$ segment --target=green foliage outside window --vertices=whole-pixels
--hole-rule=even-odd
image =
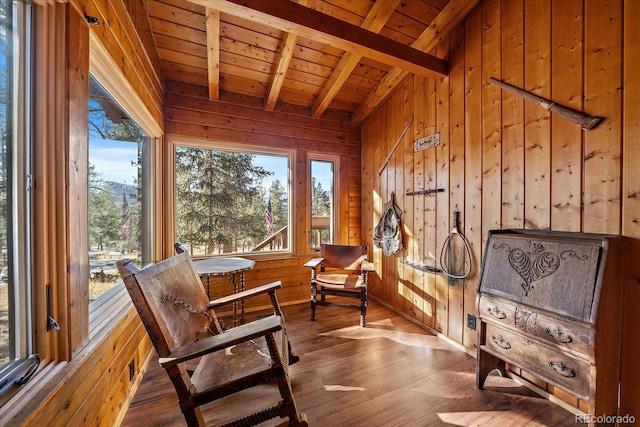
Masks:
[[[144,131],[122,108],[91,75],[90,84],[89,115],[89,166],[88,189],[89,258],[90,270],[89,297],[91,302],[103,294],[121,279],[116,267],[117,259],[128,258],[141,267],[147,254],[143,254],[143,186],[142,171],[144,162],[142,154],[144,145],[150,140]]]
[[[193,255],[204,255],[237,253],[266,250],[280,250],[287,249],[289,217],[288,183],[279,181],[278,173],[259,164],[271,161],[279,163],[279,173],[288,171],[288,157],[272,156],[200,148],[176,147],[176,239],[187,245]],[[268,233],[265,217],[269,200],[273,219],[273,233]],[[271,179],[270,185],[264,184]]]

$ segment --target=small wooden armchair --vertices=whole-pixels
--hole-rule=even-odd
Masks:
[[[288,343],[284,328],[284,319],[275,294],[281,283],[275,282],[215,300],[209,301],[188,253],[182,253],[139,270],[127,260],[118,261],[117,266],[159,357],[160,364],[167,372],[177,393],[181,409],[188,426],[205,426],[204,419],[200,408],[203,404],[227,397],[254,386],[267,383],[272,384],[274,391],[280,391],[277,403],[227,421],[229,426],[250,426],[276,417],[287,418],[290,426],[307,425],[306,416],[297,410],[288,374]],[[272,302],[274,314],[223,332],[214,309],[232,302],[267,293]]]
[[[367,261],[368,247],[364,245],[357,246],[322,244],[320,258],[312,259],[303,265],[311,269],[311,321],[315,320],[316,306],[337,306],[360,310],[360,326],[364,327],[367,307],[367,273],[374,270],[374,264]],[[351,304],[326,300],[327,295],[355,298],[359,299],[359,304]]]

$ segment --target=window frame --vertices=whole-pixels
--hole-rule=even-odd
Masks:
[[[150,262],[151,248],[150,244],[152,240],[151,231],[144,227],[150,220],[150,214],[149,209],[151,192],[145,189],[149,186],[150,182],[149,164],[152,164],[149,147],[152,143],[152,138],[148,136],[145,131],[144,135],[136,141],[111,140],[123,145],[128,144],[135,145],[140,157],[141,165],[137,166],[141,168],[140,173],[140,179],[139,187],[143,189],[140,214],[143,227],[140,244],[141,256],[141,262],[143,266]],[[94,81],[101,91],[113,101],[123,113],[127,115],[136,126],[143,132],[144,131],[138,124],[120,104],[102,85],[91,71],[90,73],[90,80]],[[109,288],[92,300],[89,301],[90,306],[94,304],[112,289]],[[88,146],[89,160],[89,167],[92,159],[91,152],[91,144],[90,141]],[[91,198],[89,194],[89,213],[91,213]],[[116,263],[119,258],[114,258],[111,262]],[[87,229],[91,230],[91,224],[89,224]],[[89,100],[91,100],[91,89],[90,91]],[[118,287],[118,282],[113,285]],[[91,248],[89,244],[89,252]],[[133,186],[133,183],[128,184]]]
[[[35,320],[36,315],[33,288],[32,259],[34,246],[32,228],[33,191],[32,193],[35,112],[33,106],[33,98],[36,92],[34,75],[36,60],[34,45],[36,37],[35,24],[35,8],[27,2],[17,1],[12,12],[12,27],[15,22],[20,25],[14,33],[18,39],[18,55],[13,56],[11,75],[20,77],[17,82],[11,78],[12,90],[10,118],[12,132],[8,147],[8,154],[7,175],[11,185],[7,189],[8,206],[10,213],[7,219],[7,242],[9,274],[7,288],[11,315],[9,319],[9,361],[0,367],[0,378],[11,384],[16,376],[23,375],[30,364],[28,357],[37,351]],[[9,397],[19,390],[13,389],[7,393]],[[15,53],[15,42],[9,48]],[[7,396],[3,396],[2,402],[6,401]]]
[[[175,163],[176,159],[175,155],[176,147],[198,148],[212,150],[220,150],[261,155],[270,155],[288,157],[289,167],[286,186],[289,195],[288,208],[289,227],[287,249],[274,251],[244,252],[208,255],[204,257],[193,257],[200,258],[235,256],[256,260],[268,258],[268,259],[292,257],[296,252],[296,221],[293,209],[295,205],[296,195],[294,182],[296,159],[296,149],[279,148],[250,144],[240,144],[228,141],[212,140],[175,135],[169,135],[166,139],[170,142],[166,145],[167,151],[165,155],[168,161],[165,168],[167,184],[165,196],[166,200],[167,224],[166,236],[172,236],[172,239],[167,239],[166,246],[167,253],[171,254],[174,250],[173,245],[177,240],[176,225],[176,214]]]
[[[103,34],[87,25],[85,14],[71,3],[27,0],[19,0],[32,5],[34,34],[33,47],[34,102],[33,185],[33,230],[32,243],[33,263],[34,346],[42,361],[32,380],[24,386],[0,410],[2,419],[23,420],[43,405],[39,395],[55,395],[62,381],[73,380],[95,364],[96,350],[103,349],[113,329],[120,327],[131,318],[133,307],[124,287],[105,304],[101,304],[107,313],[96,318],[97,322],[90,325],[88,319],[88,265],[81,250],[84,242],[82,230],[88,224],[79,219],[88,202],[82,197],[87,181],[87,143],[88,77],[90,61],[102,61],[101,71],[119,79],[112,93],[123,93],[143,115],[131,110],[131,115],[153,139],[151,145],[153,196],[162,192],[163,121],[153,119],[154,99],[149,111],[142,99],[147,93],[139,95],[124,75],[129,69],[122,70],[99,40]],[[160,259],[163,254],[161,214],[164,200],[154,196],[152,222],[152,261]],[[50,314],[58,321],[60,330],[49,329],[47,320]],[[117,96],[118,101],[127,106],[121,97]],[[90,337],[89,329],[96,330]]]
[[[143,233],[143,248],[147,247],[149,251],[144,256],[152,261],[158,259],[160,252],[156,237],[160,235],[158,217],[160,210],[158,200],[150,200],[152,194],[159,194],[158,190],[161,186],[161,179],[159,175],[158,158],[161,151],[157,148],[161,144],[163,134],[162,129],[155,121],[145,105],[93,31],[89,31],[89,72],[131,118],[142,128],[149,138],[143,150],[143,159],[146,163],[143,168],[143,183],[149,183],[148,187],[143,192],[143,197],[148,201],[147,205],[148,211],[144,213],[150,229]],[[117,315],[116,311],[105,309],[121,299],[126,292],[123,282],[119,282],[99,298],[92,304],[87,300],[89,310],[88,317],[88,329],[89,339],[93,338],[100,332],[102,327],[112,324],[111,320]],[[82,255],[88,264],[88,252]],[[86,284],[87,290],[89,285],[87,276]],[[88,137],[86,143],[88,154]],[[88,223],[88,215],[84,220]]]

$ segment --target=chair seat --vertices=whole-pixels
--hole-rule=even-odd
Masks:
[[[311,296],[311,321],[315,320],[316,306],[333,306],[356,309],[360,311],[360,325],[364,328],[367,305],[367,273],[374,270],[373,263],[367,262],[367,253],[368,249],[366,245],[343,245],[322,243],[319,258],[312,258],[303,265],[311,270],[310,290]],[[327,301],[327,295],[358,299],[359,304],[351,304],[341,301]]]
[[[273,366],[266,340],[263,336],[252,340],[241,343],[225,350],[208,354],[202,357],[191,378],[193,394],[237,382],[242,378],[267,371]],[[282,354],[286,354],[287,346],[282,343],[283,335],[280,331],[274,335],[278,347]],[[281,362],[286,370],[289,366],[282,360]]]
[[[317,273],[317,279],[318,285],[333,289],[337,289],[359,291],[364,284],[361,275],[349,274],[327,273]]]

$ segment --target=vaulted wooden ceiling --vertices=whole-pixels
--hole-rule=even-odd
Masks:
[[[273,110],[279,102],[309,107],[311,116],[318,118],[328,109],[352,112],[353,123],[360,123],[410,72],[437,80],[448,73],[448,63],[431,52],[480,0],[179,0],[147,0],[150,21],[165,81],[175,81],[209,87],[209,99],[218,100],[221,90],[263,98],[266,110]]]

